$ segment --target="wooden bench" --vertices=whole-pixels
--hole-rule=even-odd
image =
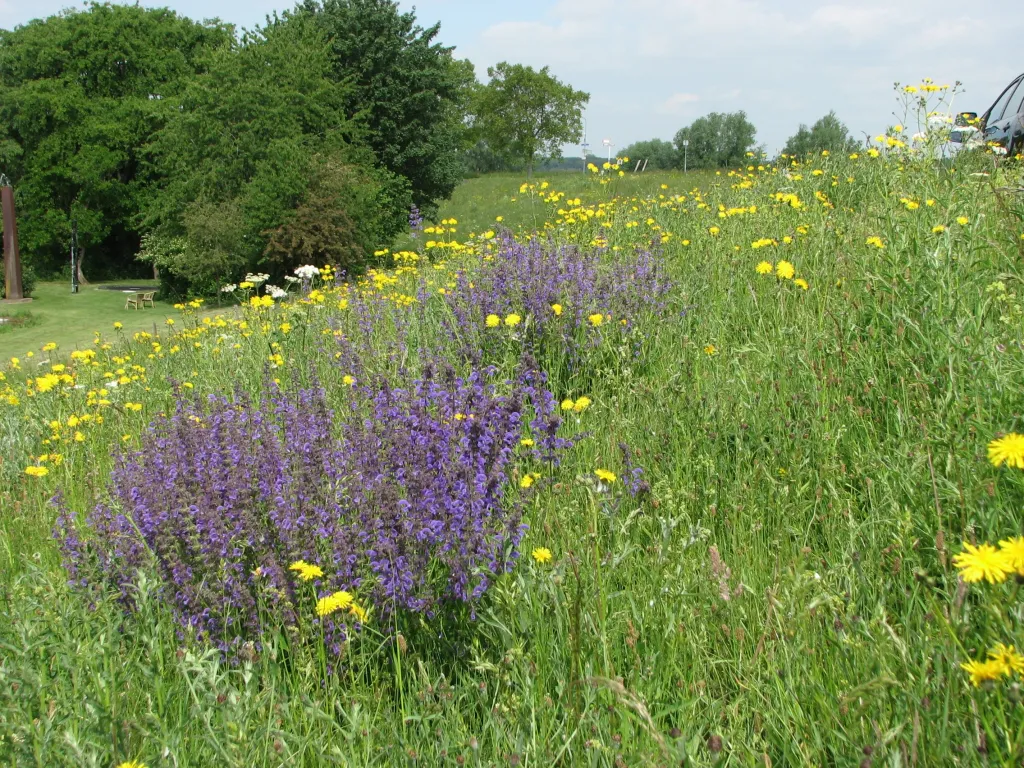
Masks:
[[[137,311],[140,307],[145,308],[148,302],[150,307],[155,307],[154,299],[155,295],[155,290],[148,292],[136,292],[128,294],[126,301],[125,310],[133,306]]]

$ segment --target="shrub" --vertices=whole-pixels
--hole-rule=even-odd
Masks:
[[[73,583],[86,588],[113,587],[130,609],[139,569],[155,568],[181,625],[227,652],[271,627],[319,624],[336,650],[350,628],[366,617],[355,612],[317,617],[316,602],[345,591],[388,615],[397,610],[430,614],[480,599],[494,578],[513,567],[522,534],[522,491],[508,477],[526,425],[535,432],[535,457],[553,459],[573,442],[559,437],[557,406],[538,373],[527,370],[501,394],[491,371],[476,371],[461,379],[450,372],[438,377],[429,372],[404,388],[383,379],[353,389],[348,416],[330,412],[323,388],[284,390],[268,384],[268,395],[258,404],[241,394],[197,400],[180,396],[174,414],[154,420],[138,451],[122,455],[110,478],[109,502],[98,504],[81,523],[65,508],[55,530]],[[317,574],[311,585],[289,567],[299,560]]]

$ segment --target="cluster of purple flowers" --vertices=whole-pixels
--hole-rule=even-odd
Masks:
[[[332,412],[323,387],[282,389],[270,383],[260,403],[237,391],[232,397],[179,398],[174,412],[151,423],[138,450],[120,456],[109,481],[109,501],[97,505],[82,518],[63,508],[55,529],[73,584],[116,589],[130,610],[139,569],[157,570],[165,597],[185,630],[216,643],[228,654],[242,642],[258,639],[269,621],[289,627],[321,620],[329,643],[337,649],[354,620],[345,613],[316,618],[316,600],[344,589],[383,616],[400,609],[432,615],[460,603],[472,604],[484,594],[494,577],[509,570],[519,555],[524,491],[510,477],[512,463],[524,459],[555,462],[574,440],[560,436],[561,418],[542,375],[526,363],[514,381],[498,381],[488,368],[465,375],[431,369],[402,387],[383,378],[354,387],[347,413]],[[288,568],[298,560],[321,567],[323,575],[307,584]],[[528,457],[521,441],[525,433],[535,442]]]
[[[507,233],[499,241],[496,252],[477,269],[462,274],[445,298],[452,311],[447,326],[451,339],[461,344],[462,352],[467,359],[478,360],[487,347],[465,329],[483,329],[486,316],[494,314],[502,318],[515,312],[525,319],[520,331],[530,351],[540,357],[577,358],[587,337],[594,346],[601,343],[597,335],[586,336],[581,330],[594,327],[590,317],[599,314],[620,329],[629,330],[642,316],[664,313],[670,285],[661,256],[641,250],[611,258],[601,249],[583,251],[574,246],[556,246],[538,239],[519,243]]]

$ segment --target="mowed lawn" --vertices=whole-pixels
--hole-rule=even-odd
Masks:
[[[181,317],[169,302],[156,301],[155,306],[144,309],[125,309],[126,294],[120,291],[100,289],[105,285],[151,286],[156,291],[157,282],[136,279],[107,283],[94,283],[81,287],[79,294],[72,294],[68,282],[39,282],[33,292],[33,301],[26,304],[0,304],[0,316],[17,316],[29,313],[28,323],[7,329],[0,328],[0,359],[5,360],[11,357],[25,358],[28,352],[39,353],[43,345],[53,342],[63,351],[90,347],[96,330],[108,336],[115,334],[114,322],[123,323],[122,333],[130,334],[142,330],[155,331],[165,326],[168,318]]]

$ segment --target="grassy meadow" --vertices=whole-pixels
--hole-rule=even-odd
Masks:
[[[1024,446],[1004,440],[1005,463],[988,444],[1024,428],[1024,211],[1020,163],[979,155],[944,164],[894,150],[716,173],[498,176],[467,180],[426,231],[396,244],[391,265],[347,286],[323,271],[275,302],[258,285],[240,291],[244,310],[222,316],[185,307],[158,336],[110,311],[84,340],[40,324],[4,359],[0,393],[0,766],[68,766],[843,766],[1024,765],[1024,660],[1005,646],[1024,646]],[[477,521],[449,541],[464,505]],[[997,543],[972,559],[956,559],[968,544]]]

